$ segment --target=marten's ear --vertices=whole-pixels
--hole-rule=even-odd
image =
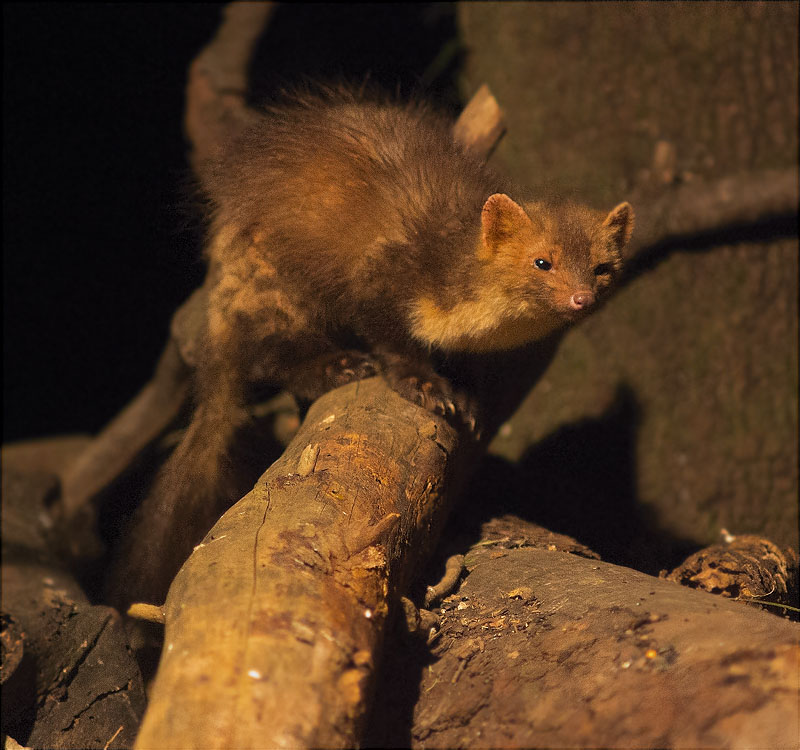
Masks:
[[[627,202],[622,202],[615,207],[608,215],[602,225],[610,229],[612,238],[615,243],[620,250],[629,242],[634,226],[634,212],[632,206]]]
[[[481,220],[481,241],[480,256],[486,259],[492,258],[499,247],[510,240],[519,236],[522,231],[531,226],[531,221],[522,207],[506,195],[498,193],[490,196],[486,201],[482,209]]]

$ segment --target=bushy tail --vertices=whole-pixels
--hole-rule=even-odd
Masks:
[[[150,491],[136,513],[130,533],[123,543],[111,576],[109,590],[111,602],[124,611],[130,603],[138,601],[160,604],[164,602],[171,581],[196,544],[200,541],[223,512],[249,488],[243,485],[242,473],[236,463],[234,454],[237,433],[248,418],[233,389],[222,387],[207,395],[198,406],[184,437],[157,477]]]

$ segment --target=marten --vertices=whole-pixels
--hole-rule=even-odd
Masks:
[[[423,104],[364,98],[359,92],[342,87],[297,93],[264,111],[253,127],[225,146],[218,158],[198,168],[200,184],[211,205],[207,326],[195,377],[196,409],[184,437],[141,506],[116,583],[126,599],[162,603],[171,578],[217,517],[248,488],[238,487],[232,445],[247,420],[246,393],[255,380],[284,387],[301,399],[312,400],[332,388],[379,372],[396,392],[427,409],[474,426],[473,402],[434,369],[432,353],[487,353],[515,348],[542,338],[585,315],[619,275],[635,216],[625,201],[606,214],[569,202],[521,202],[510,197],[513,187],[453,139],[452,123]]]

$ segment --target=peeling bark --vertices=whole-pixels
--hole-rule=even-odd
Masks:
[[[782,550],[769,540],[752,535],[741,535],[717,545],[705,548],[692,555],[677,568],[668,574],[661,574],[667,579],[684,585],[727,597],[742,598],[748,601],[792,605],[791,600],[797,596],[798,555],[792,548]]]

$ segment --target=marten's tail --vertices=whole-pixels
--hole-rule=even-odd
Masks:
[[[150,491],[137,511],[130,532],[124,541],[110,580],[110,598],[121,610],[137,600],[162,605],[172,579],[193,549],[225,510],[247,490],[234,454],[237,434],[247,420],[247,415],[235,390],[222,386],[202,399],[182,440],[157,477]]]

